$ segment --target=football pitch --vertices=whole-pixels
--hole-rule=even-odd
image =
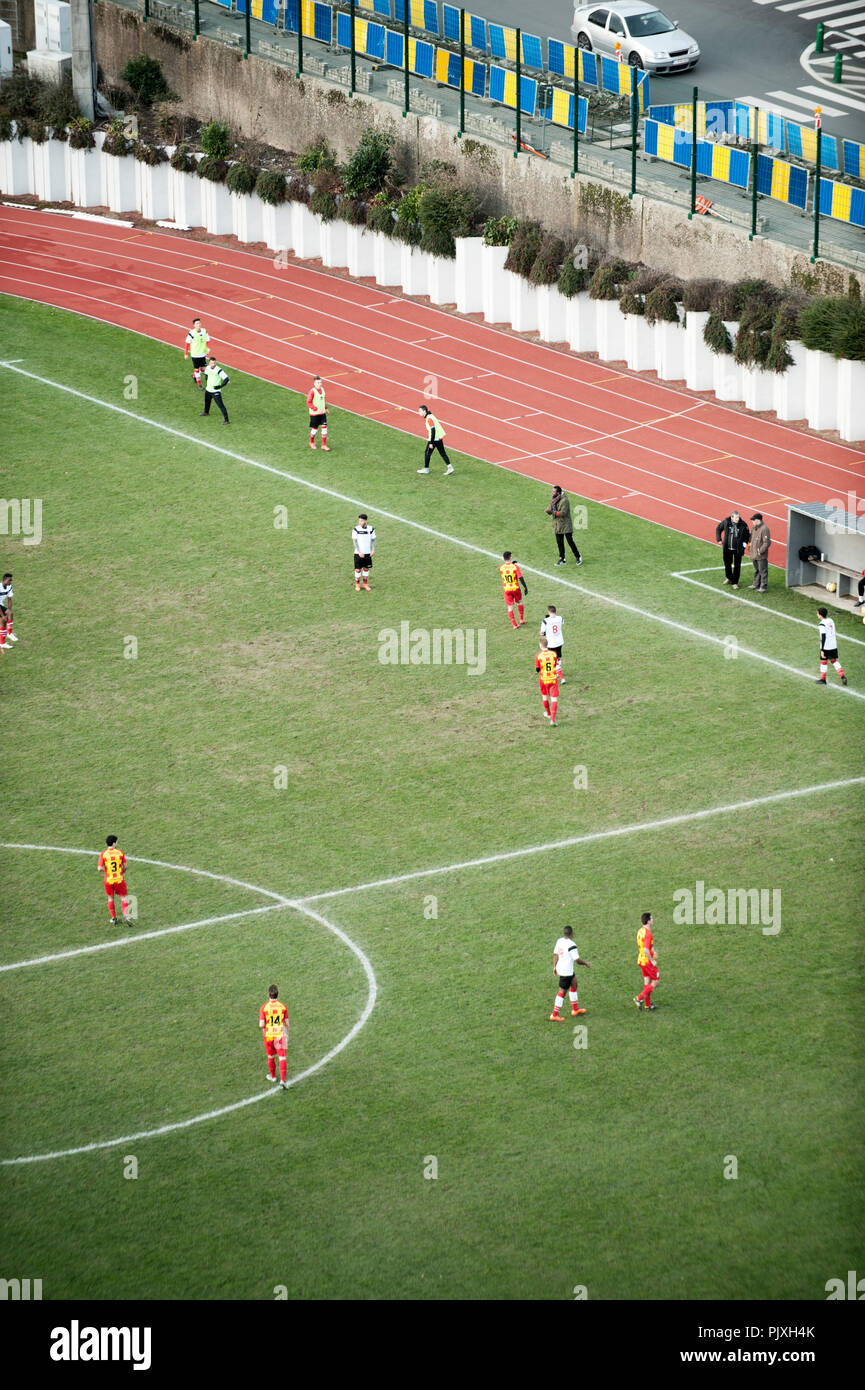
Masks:
[[[4,534],[1,567],[14,573],[17,649],[1,658],[5,728],[2,872],[2,1222],[7,1272],[41,1280],[48,1299],[444,1299],[693,1299],[823,1299],[826,1281],[856,1267],[865,1203],[862,1147],[865,627],[850,614],[835,614],[847,687],[817,688],[816,606],[770,569],[769,610],[722,596],[720,569],[698,590],[673,574],[717,563],[718,548],[591,502],[577,539],[586,563],[555,569],[547,486],[455,453],[456,475],[421,478],[422,440],[330,408],[330,455],[308,450],[305,399],[232,370],[226,398],[233,424],[197,418],[201,405],[179,351],[51,308],[0,299],[0,391],[3,498],[41,501],[41,538]],[[539,621],[552,602],[566,618],[559,728],[543,720],[534,667]],[[578,973],[583,1017],[553,1026],[552,946],[567,922],[590,969]],[[268,1085],[257,1011],[275,982],[291,1014],[288,1091]],[[118,834],[137,916],[112,929],[96,861],[108,833]],[[640,911],[652,910],[660,973],[653,1020],[633,1008]],[[508,625],[496,564],[511,549],[529,582],[525,628]],[[371,593],[354,591],[351,530],[362,510],[378,532]]]

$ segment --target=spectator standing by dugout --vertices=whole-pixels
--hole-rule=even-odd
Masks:
[[[223,422],[226,426],[230,423],[227,411],[222,398],[222,389],[229,383],[229,378],[212,354],[208,359],[204,374],[204,382],[205,396],[204,409],[200,414],[205,417],[209,416],[211,402],[215,402],[223,417]]]
[[[770,532],[763,519],[762,513],[753,514],[751,521],[756,523],[751,531],[750,552],[754,567],[754,582],[748,587],[759,593],[766,593],[768,588],[768,553],[771,542]]]
[[[738,589],[742,557],[744,550],[750,539],[750,530],[737,511],[733,510],[725,519],[718,523],[716,530],[716,542],[722,545],[724,563],[726,577],[724,583]]]
[[[560,558],[555,562],[557,566],[565,564],[565,540],[574,555],[577,565],[582,565],[582,557],[573,539],[573,526],[569,499],[562,489],[560,485],[554,485],[550,506],[545,511],[553,517],[553,528]]]
[[[321,447],[323,451],[330,451],[330,447],[327,442],[328,430],[326,407],[326,396],[321,376],[316,376],[307,397],[307,403],[309,412],[310,444],[311,449],[317,448],[315,438],[317,431],[321,429]]]
[[[429,474],[431,457],[434,450],[438,451],[446,464],[445,477],[455,471],[443,444],[445,431],[438,419],[431,413],[427,407],[422,405],[418,408],[418,412],[424,420],[427,432],[427,441],[424,458],[424,467],[416,471],[420,474]]]

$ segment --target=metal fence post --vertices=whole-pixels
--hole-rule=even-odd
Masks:
[[[821,119],[820,114],[821,108],[816,109],[816,163],[814,193],[814,223],[813,252],[810,259],[813,264],[818,259],[819,251],[819,222],[822,140]]]
[[[689,221],[695,215],[696,203],[697,157],[697,107],[698,89],[695,85],[692,96],[692,144],[690,174],[690,202]]]
[[[350,20],[351,38],[350,61],[350,83],[349,96],[353,97],[355,92],[356,78],[356,50],[355,27],[355,0],[350,0]]]
[[[460,11],[460,116],[458,138],[462,138],[465,128],[465,10],[463,7]]]
[[[575,103],[574,112],[573,162],[573,166],[571,175],[572,179],[576,179],[579,169],[579,96],[578,83],[575,76],[575,84],[574,99]]]
[[[636,191],[637,163],[638,100],[637,68],[631,65],[631,183],[629,198],[633,197]]]
[[[251,50],[251,6],[252,0],[247,0],[245,16],[245,49],[244,58],[248,58]]]
[[[405,0],[403,28],[404,36],[404,103],[403,118],[409,114],[410,106],[409,69],[409,1]]]
[[[150,16],[150,0],[143,0],[143,22],[146,24]]]
[[[300,78],[303,73],[303,0],[298,0],[298,29],[297,33],[298,47],[298,64],[295,77]]]
[[[818,22],[817,26],[815,48],[815,55],[822,55],[824,51],[824,36],[825,26],[823,22]]]
[[[194,18],[193,39],[196,40],[199,35],[200,29],[199,0],[194,0]]]
[[[758,182],[759,125],[759,107],[754,107],[754,132],[751,144],[752,172],[751,228],[748,240],[753,240],[757,232]]]
[[[514,153],[514,158],[518,157],[520,150],[521,138],[521,31],[518,27],[516,32],[516,147]]]

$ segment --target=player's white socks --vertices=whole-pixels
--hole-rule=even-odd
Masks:
[[[569,991],[569,999],[572,1005],[578,1004],[578,992],[575,988]]]

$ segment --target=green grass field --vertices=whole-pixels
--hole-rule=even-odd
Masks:
[[[15,573],[17,647],[0,665],[6,733],[3,842],[88,850],[2,849],[2,961],[12,963],[102,943],[112,936],[96,856],[111,831],[129,856],[207,871],[222,879],[130,862],[137,934],[272,904],[227,877],[295,900],[429,868],[446,872],[309,903],[365,952],[377,979],[378,1001],[363,1029],[335,1058],[283,1094],[159,1136],[0,1170],[5,1274],[43,1279],[44,1298],[274,1298],[420,1298],[567,1299],[583,1284],[590,1299],[822,1299],[825,1281],[856,1267],[863,1214],[863,796],[857,785],[467,868],[464,862],[862,775],[863,701],[609,604],[612,597],[815,675],[816,632],[683,584],[668,572],[715,563],[716,548],[590,503],[582,569],[554,570],[546,487],[459,455],[455,478],[417,478],[421,441],[332,409],[330,456],[307,450],[304,400],[233,371],[230,430],[204,419],[179,353],[122,331],[10,299],[0,301],[0,357],[191,437],[177,436],[0,368],[3,496],[43,499],[41,544],[4,535],[0,564]],[[273,910],[2,973],[2,1158],[55,1152],[177,1124],[267,1090],[257,1010],[275,981],[291,1012],[290,1076],[316,1065],[357,1023],[369,996],[362,961],[308,912],[279,903]],[[676,925],[674,893],[696,885],[781,891],[782,927]],[[485,629],[486,667],[381,664],[380,633],[407,620],[415,628]],[[550,601],[566,614],[565,675],[559,729],[544,726],[533,668],[538,622]],[[567,921],[592,968],[579,974],[585,1036],[551,1024],[553,943]],[[494,560],[382,515],[384,511],[531,567],[526,628],[510,630]],[[654,1020],[637,1013],[636,930],[641,909],[653,909],[661,975]],[[379,533],[372,593],[354,593],[350,539],[360,503]],[[864,627],[839,615],[840,653],[854,693],[865,685]],[[343,494],[344,501],[196,444],[197,438]],[[814,604],[786,591],[772,570],[771,607],[813,621]]]

